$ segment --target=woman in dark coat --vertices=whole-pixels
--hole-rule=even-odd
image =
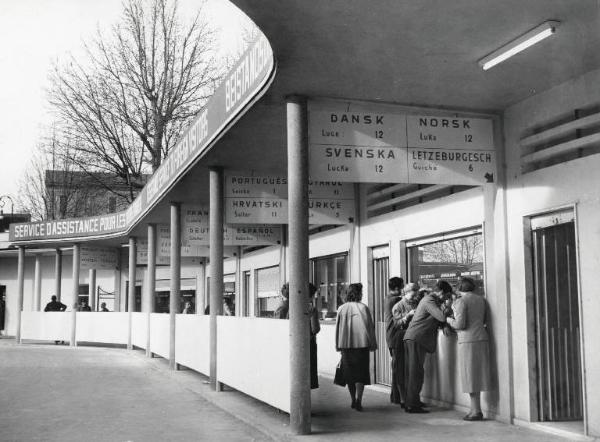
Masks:
[[[364,304],[360,302],[362,298],[362,284],[356,282],[348,287],[345,303],[337,310],[336,327],[336,350],[342,353],[340,368],[343,380],[340,385],[347,385],[352,399],[351,407],[362,412],[362,398],[365,385],[370,385],[369,352],[377,349],[374,323],[369,308]]]
[[[452,306],[454,317],[447,317],[446,322],[458,333],[458,350],[460,369],[463,391],[470,395],[470,411],[463,420],[472,421],[483,420],[480,402],[480,392],[490,390],[490,377],[488,333],[486,327],[486,302],[484,298],[474,292],[475,286],[474,281],[470,278],[462,278],[459,284],[458,290],[460,297],[454,301]]]

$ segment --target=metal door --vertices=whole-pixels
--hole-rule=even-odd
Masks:
[[[536,320],[537,380],[539,421],[581,420],[583,415],[578,285],[578,274],[575,241],[575,229],[571,211],[571,216],[554,216],[552,226],[547,222],[532,223],[533,255]]]
[[[373,309],[378,349],[375,353],[375,383],[391,386],[391,370],[390,357],[386,342],[386,331],[384,319],[384,308],[385,296],[387,295],[389,274],[389,257],[385,256],[378,257],[374,256],[372,262],[373,294],[372,299],[374,300]]]

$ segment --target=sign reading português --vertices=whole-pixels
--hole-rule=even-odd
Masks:
[[[267,176],[251,177],[236,175],[225,175],[225,222],[231,224],[284,224],[288,222],[287,177]],[[335,182],[309,181],[309,223],[314,224],[347,224],[354,216],[354,189],[352,184]]]
[[[433,115],[417,115],[407,114],[405,109],[387,105],[359,103],[329,103],[311,102],[309,106],[309,172],[312,178],[356,182],[387,182],[433,184],[480,184],[492,181],[495,168],[495,155],[493,137],[493,125],[491,119]]]
[[[225,174],[225,223],[238,224],[287,224],[287,177],[267,176],[249,176],[231,175]]]
[[[474,185],[493,181],[495,166],[495,153],[493,139],[493,125],[490,119],[421,115],[408,115],[407,120],[407,138],[408,142],[409,182],[424,184],[470,184]]]
[[[115,270],[118,266],[118,253],[116,248],[82,246],[80,253],[80,265],[82,270],[96,269],[97,270]]]

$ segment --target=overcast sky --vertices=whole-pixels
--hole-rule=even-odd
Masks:
[[[81,54],[82,41],[89,40],[98,27],[106,27],[118,20],[121,12],[121,0],[0,0],[0,195],[17,196],[19,182],[25,170],[44,127],[50,120],[48,113],[46,90],[48,85],[48,72],[54,60],[65,58],[68,53]],[[239,43],[239,33],[244,19],[240,12],[226,0],[209,0],[209,9],[212,19],[221,32],[221,45],[227,50],[233,51]],[[179,0],[180,10],[192,14],[198,7],[200,0]]]

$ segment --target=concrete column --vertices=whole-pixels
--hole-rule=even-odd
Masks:
[[[287,101],[287,142],[288,166],[289,270],[289,283],[290,371],[291,380],[290,399],[290,428],[294,434],[309,434],[311,430],[311,401],[309,367],[310,363],[309,342],[310,329],[306,314],[308,299],[309,265],[308,226],[308,168],[307,115],[305,98],[297,97],[289,97]]]
[[[96,292],[96,269],[89,269],[89,284],[88,293],[89,301],[89,305],[92,311],[97,311]]]
[[[132,312],[134,311],[135,303],[136,272],[137,246],[136,237],[129,237],[129,263],[128,274],[129,278],[128,285],[128,325],[128,334],[127,349],[131,351],[133,347],[132,342],[132,319],[133,317]]]
[[[220,390],[217,381],[217,315],[222,315],[223,303],[223,229],[224,207],[223,197],[224,193],[223,172],[222,168],[212,167],[209,173],[209,190],[210,194],[209,211],[210,267],[210,299],[209,303],[210,311],[210,385],[213,390]]]
[[[148,224],[148,253],[147,276],[147,289],[145,295],[144,309],[147,314],[147,325],[146,348],[146,356],[151,357],[153,356],[150,348],[150,332],[151,326],[150,321],[153,308],[152,306],[155,292],[156,274],[156,225],[152,224]]]
[[[54,295],[56,295],[58,301],[61,301],[62,276],[62,251],[57,247],[55,255],[55,286]]]
[[[181,220],[181,207],[179,203],[171,203],[171,222],[170,229],[171,235],[170,258],[170,276],[171,280],[170,285],[169,310],[170,330],[169,340],[170,344],[169,351],[169,368],[174,371],[177,367],[175,359],[176,329],[176,315],[179,309],[180,290],[181,280],[181,232],[180,228]]]
[[[72,280],[72,291],[73,295],[72,308],[71,333],[70,338],[70,346],[77,346],[76,337],[76,322],[78,306],[79,279],[80,273],[80,244],[74,244],[73,247]]]
[[[41,303],[41,285],[42,281],[41,268],[41,255],[36,253],[35,258],[34,285],[33,311],[40,311]]]
[[[23,309],[24,293],[24,284],[25,250],[24,246],[18,246],[18,271],[17,275],[18,283],[18,297],[17,301],[16,322],[16,342],[21,344],[21,314]]]

